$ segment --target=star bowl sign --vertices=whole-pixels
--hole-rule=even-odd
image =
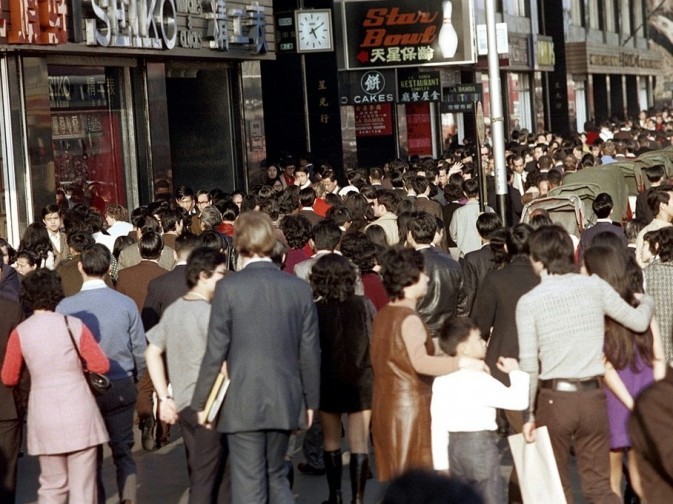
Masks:
[[[472,0],[375,0],[371,1],[347,1],[342,3],[342,18],[346,36],[342,68],[349,69],[412,67],[435,65],[441,66],[474,63],[476,58]]]

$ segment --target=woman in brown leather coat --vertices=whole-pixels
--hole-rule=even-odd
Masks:
[[[432,469],[430,407],[433,377],[450,373],[458,369],[460,359],[446,356],[435,356],[435,346],[425,326],[415,310],[417,301],[426,294],[429,281],[423,270],[423,257],[419,252],[409,249],[390,249],[381,256],[383,282],[391,302],[375,315],[370,353],[374,374],[372,416],[372,431],[377,464],[378,479],[382,481],[390,480],[409,469]],[[471,366],[481,366],[475,360],[460,362]]]

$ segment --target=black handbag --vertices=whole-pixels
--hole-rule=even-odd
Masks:
[[[74,338],[66,315],[64,316],[67,329],[71,340],[82,365],[82,370],[86,381],[94,395],[102,395],[110,389],[112,385],[109,379],[105,375],[88,370],[86,361],[82,356],[76,343]]]

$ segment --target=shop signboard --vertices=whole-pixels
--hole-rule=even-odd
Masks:
[[[354,107],[355,119],[356,137],[368,137],[387,136],[392,134],[392,107],[390,103],[385,103],[381,104],[358,105]]]
[[[250,0],[167,0],[125,1],[89,0],[82,2],[75,0],[55,0],[34,2],[36,0],[8,0],[0,13],[0,43],[40,46],[59,45],[78,45],[141,50],[145,51],[185,49],[197,56],[196,50],[226,52],[232,57],[263,55],[268,52],[270,42],[274,41],[273,26],[266,26],[271,19],[271,0],[254,1]]]
[[[341,105],[357,105],[383,103],[391,103],[397,101],[397,90],[394,70],[371,70],[362,72],[339,72],[339,93]]]
[[[400,103],[431,102],[437,102],[441,101],[441,87],[440,72],[436,70],[424,69],[411,69],[401,68],[397,70],[397,78],[398,94]]]
[[[421,157],[433,155],[432,142],[432,132],[430,108],[428,103],[410,103],[406,105],[407,133],[407,150],[409,156],[416,155]]]
[[[441,108],[443,113],[456,112],[471,112],[474,108],[474,103],[483,101],[483,89],[482,84],[472,83],[467,83],[463,84],[456,84],[444,89],[443,99]]]
[[[473,63],[476,58],[472,0],[392,0],[386,1],[374,0],[370,1],[343,1],[341,14],[345,37],[344,46],[344,58],[340,66],[346,69],[405,67],[415,67],[433,65],[455,65]]]

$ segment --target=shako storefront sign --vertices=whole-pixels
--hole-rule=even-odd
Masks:
[[[355,69],[434,65],[454,65],[475,62],[475,41],[472,17],[472,2],[467,0],[388,0],[384,1],[347,1],[342,4],[342,13],[345,30],[345,45],[344,68]]]
[[[245,0],[143,0],[134,1],[84,0],[5,0],[4,6],[10,9],[0,11],[0,43],[38,45],[80,44],[113,48],[131,48],[152,50],[189,49],[209,49],[219,51],[245,51],[253,55],[265,55],[268,50],[267,18],[266,7],[257,1]]]

